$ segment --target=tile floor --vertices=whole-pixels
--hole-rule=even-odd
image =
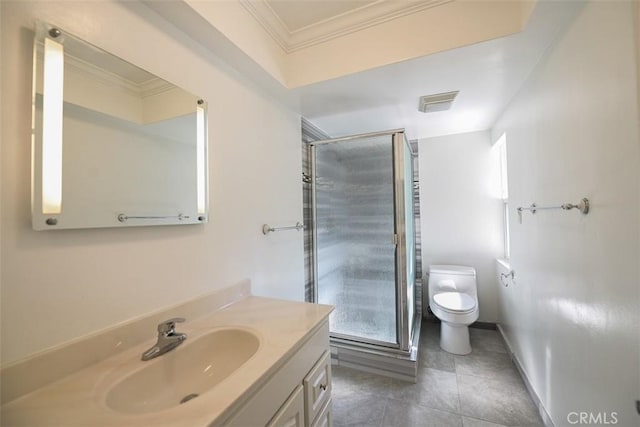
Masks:
[[[536,409],[497,331],[470,328],[472,354],[465,356],[455,356],[439,349],[439,324],[424,322],[422,326],[418,374],[418,382],[414,384],[338,366],[333,365],[333,422],[336,427],[348,426],[385,427],[397,426],[402,427],[458,426],[463,427],[543,426]]]

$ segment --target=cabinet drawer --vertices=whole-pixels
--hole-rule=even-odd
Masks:
[[[277,412],[267,425],[267,427],[304,427],[304,399],[303,388],[302,386],[298,386],[287,400]]]
[[[306,425],[310,426],[312,422],[324,408],[326,402],[330,399],[331,393],[331,366],[330,353],[326,350],[323,355],[305,378],[303,381],[305,401],[305,417]]]
[[[324,407],[314,422],[311,427],[332,427],[332,401],[330,397]]]

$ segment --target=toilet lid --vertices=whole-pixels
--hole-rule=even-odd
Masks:
[[[446,310],[460,312],[467,312],[473,310],[475,307],[475,300],[467,294],[458,292],[444,292],[435,295],[433,298],[435,303]]]

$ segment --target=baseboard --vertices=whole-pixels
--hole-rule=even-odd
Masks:
[[[516,367],[526,387],[528,392],[532,399],[534,404],[538,409],[539,414],[543,422],[546,427],[555,427],[553,422],[541,400],[533,388],[529,379],[513,349],[502,328],[501,325],[497,324],[497,329],[508,351],[510,356]]]
[[[479,322],[477,321],[470,325],[470,328],[482,329],[489,330],[495,330],[498,328],[497,327],[496,323],[488,322]]]

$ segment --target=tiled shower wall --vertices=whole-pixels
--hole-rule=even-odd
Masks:
[[[417,313],[422,313],[422,294],[423,290],[422,283],[423,276],[422,267],[422,258],[421,253],[422,251],[421,242],[420,199],[419,172],[419,163],[418,140],[413,140],[409,142],[414,154],[413,159],[413,185],[414,201],[413,205],[414,221],[415,242],[416,260],[416,273],[415,277],[416,289],[416,309]]]
[[[355,204],[351,197],[350,202],[355,206],[347,213],[346,200],[330,200],[317,209],[330,209],[330,220],[340,222],[340,226],[332,227],[333,231],[325,230],[323,237],[323,249],[329,252],[329,256],[322,257],[333,261],[320,265],[317,273],[322,276],[339,273],[341,268],[348,262],[355,262],[356,253],[346,256],[346,248],[338,238],[339,231],[352,233],[356,238],[376,239],[376,231],[380,229],[379,218],[376,218],[375,212],[389,212],[391,208],[380,204],[374,195],[355,194]],[[308,121],[302,119],[302,146],[304,217],[305,231],[304,235],[305,265],[305,299],[310,302],[314,302],[313,236],[311,188],[311,166],[309,162],[309,142],[330,138]],[[413,162],[414,172],[414,223],[416,247],[416,309],[421,313],[421,281],[422,277],[421,258],[421,243],[419,201],[417,142],[413,140],[411,147],[416,155]],[[364,157],[358,161],[363,163],[353,170],[362,171],[351,175],[352,184],[366,184],[368,173],[380,173],[383,166],[374,164],[377,159]],[[362,280],[385,276],[388,272],[380,271],[381,263],[371,262],[370,266],[354,274],[360,277],[351,278]]]

